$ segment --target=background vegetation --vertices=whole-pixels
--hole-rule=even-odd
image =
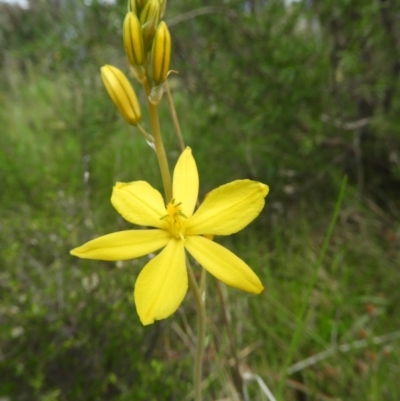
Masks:
[[[205,400],[237,400],[238,368],[232,359],[232,337],[242,371],[252,372],[265,382],[279,401],[344,400],[400,400],[400,268],[400,102],[399,89],[400,61],[399,0],[346,0],[302,1],[289,5],[277,0],[227,1],[171,0],[166,18],[173,36],[174,54],[172,68],[180,72],[170,80],[186,142],[193,148],[200,172],[202,194],[230,180],[247,177],[270,184],[271,189],[264,212],[254,224],[230,239],[217,238],[253,266],[268,290],[256,298],[225,287],[220,294],[213,278],[209,279],[208,311],[210,328],[205,363]],[[147,258],[116,264],[75,259],[68,250],[91,238],[128,227],[108,201],[113,182],[145,179],[160,188],[156,159],[143,140],[126,126],[110,102],[100,80],[99,67],[107,63],[126,69],[121,39],[121,25],[126,8],[125,0],[112,5],[93,0],[31,0],[29,10],[0,3],[0,400],[5,401],[190,400],[195,309],[189,293],[179,311],[170,319],[145,328],[140,325],[131,297],[135,277]],[[344,175],[350,177],[335,228],[322,264],[318,261]],[[172,166],[179,154],[166,106],[162,104],[162,126]],[[247,382],[248,400],[267,400],[265,393],[255,380]],[[225,328],[220,296],[227,300],[230,329]],[[293,365],[323,351],[330,351],[313,364]]]

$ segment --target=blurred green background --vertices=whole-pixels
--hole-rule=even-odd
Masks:
[[[173,38],[173,57],[170,83],[186,143],[192,147],[200,172],[201,197],[214,187],[239,178],[251,178],[271,185],[266,207],[256,222],[235,236],[217,239],[241,257],[258,273],[267,290],[258,297],[223,288],[241,367],[259,375],[279,401],[343,400],[396,401],[400,399],[400,128],[400,2],[396,0],[305,0],[286,5],[283,0],[170,0],[165,18]],[[28,9],[0,2],[0,401],[116,401],[191,400],[195,318],[194,300],[189,293],[179,311],[169,319],[148,327],[141,326],[131,298],[133,283],[147,258],[120,263],[80,260],[69,255],[69,250],[94,237],[130,227],[111,206],[109,199],[114,182],[143,179],[162,189],[155,156],[139,135],[120,118],[101,83],[99,67],[110,63],[127,71],[120,30],[126,10],[125,0],[113,4],[92,0],[30,0]],[[208,310],[209,329],[204,364],[204,401],[240,400],[235,390],[237,370],[232,364],[230,344],[214,279],[209,277]],[[334,231],[314,285],[312,281],[344,175],[348,175],[348,183]],[[179,153],[165,99],[160,106],[162,128],[171,165],[175,163]],[[257,381],[245,383],[249,400],[268,400]],[[333,350],[314,363],[297,369],[292,365],[325,350]],[[304,320],[299,318],[309,292],[311,296]],[[144,105],[144,94],[136,84],[137,94]]]

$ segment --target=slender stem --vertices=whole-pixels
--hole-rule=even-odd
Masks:
[[[176,136],[181,150],[183,152],[185,148],[185,145],[180,126],[178,118],[176,112],[172,95],[170,89],[169,84],[167,79],[165,82],[165,86],[167,95],[168,103],[170,113],[173,123],[175,131]]]
[[[151,143],[154,143],[154,138],[149,134],[146,131],[141,124],[138,124],[136,127],[140,132],[146,140],[147,141]]]
[[[234,365],[232,370],[232,374],[234,385],[238,394],[241,394],[243,391],[243,382],[242,378],[240,374],[240,365],[237,350],[235,338],[232,331],[232,327],[228,311],[228,303],[226,298],[223,293],[222,283],[217,280],[217,291],[220,304],[222,309],[223,319],[226,327],[226,331],[228,335],[229,342],[232,355],[234,361]]]
[[[147,102],[149,110],[150,115],[150,119],[154,140],[155,149],[161,173],[165,193],[166,201],[169,202],[172,198],[172,190],[171,179],[168,161],[162,139],[160,127],[158,114],[158,110],[157,106],[151,103],[148,98],[151,90],[150,85],[147,79],[143,84],[147,97]]]
[[[189,285],[194,295],[196,303],[198,315],[197,342],[194,369],[194,387],[195,401],[201,401],[202,399],[201,389],[202,379],[202,374],[203,356],[205,339],[206,327],[205,295],[205,287],[203,290],[199,288],[189,261],[187,257],[187,266],[189,281]]]
[[[149,100],[148,105],[150,113],[150,117],[156,152],[161,172],[165,193],[166,199],[168,203],[172,198],[172,193],[171,178],[169,168],[168,161],[163,143],[160,129],[157,106],[153,105]]]
[[[201,268],[201,272],[200,285],[199,290],[200,288],[200,295],[203,297],[205,297],[207,276],[207,271],[203,268]]]
[[[344,196],[347,182],[347,176],[344,176],[342,180],[339,194],[337,199],[332,217],[320,252],[314,269],[306,295],[305,300],[297,316],[296,330],[293,336],[290,346],[289,351],[283,366],[281,379],[278,388],[278,399],[282,398],[283,387],[288,373],[288,368],[291,363],[307,321],[307,313],[309,310],[309,302],[318,277],[318,273],[324,259],[337,220]]]
[[[238,366],[238,358],[236,348],[235,340],[233,335],[229,316],[225,298],[223,292],[222,287],[222,283],[218,281],[217,282],[217,291],[219,299],[222,309],[224,322],[226,326],[226,330],[229,338],[231,349],[232,355],[234,359],[237,366]]]

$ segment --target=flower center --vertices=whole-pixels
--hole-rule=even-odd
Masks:
[[[172,235],[178,239],[184,239],[185,230],[184,229],[184,219],[188,218],[182,213],[181,203],[176,203],[175,199],[172,199],[166,206],[167,214],[160,219],[169,221],[170,228],[169,230]]]

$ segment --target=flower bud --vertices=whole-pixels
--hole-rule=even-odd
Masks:
[[[161,8],[160,17],[160,19],[164,17],[166,9],[167,4],[167,0],[159,0]]]
[[[136,16],[138,13],[138,8],[136,0],[128,0],[128,13],[131,12],[133,12]]]
[[[137,4],[139,9],[142,9],[144,7],[148,0],[137,0]]]
[[[129,61],[132,66],[139,66],[143,65],[144,61],[144,52],[143,41],[140,24],[138,19],[133,12],[128,12],[125,18],[123,26],[123,38],[125,50]]]
[[[157,26],[160,18],[160,14],[161,8],[159,0],[149,0],[144,6],[140,13],[140,22],[141,26],[145,25],[146,23],[151,21],[155,18],[155,26]]]
[[[161,8],[160,4],[158,0],[149,0],[145,5],[140,14],[140,21],[142,28],[142,33],[145,51],[146,52],[150,50],[152,41],[154,37],[159,21],[160,17],[160,12]]]
[[[156,32],[153,43],[152,47],[151,58],[151,65],[152,77],[155,84],[157,86],[163,83],[167,77],[169,69],[171,56],[171,37],[167,26],[163,20],[159,25]]]
[[[104,65],[101,69],[101,74],[103,82],[113,102],[121,114],[128,123],[136,126],[141,119],[141,110],[134,90],[123,72],[117,68],[110,65]]]

